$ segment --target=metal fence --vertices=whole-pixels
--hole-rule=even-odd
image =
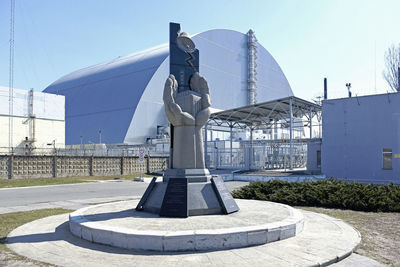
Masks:
[[[250,145],[246,143],[241,144],[240,148],[218,148],[213,141],[209,143],[207,150],[206,159],[207,167],[217,169],[217,168],[248,169],[289,169],[290,165],[290,144],[286,142],[266,142],[262,144],[256,144]],[[307,144],[303,142],[294,142],[292,146],[292,168],[301,168],[306,167],[307,161]]]
[[[255,142],[251,145],[248,141],[243,141],[237,144],[238,147],[230,148],[226,148],[222,141],[217,141],[207,142],[207,152],[205,155],[206,164],[208,168],[215,169],[221,168],[232,169],[290,169],[290,145],[287,140],[266,140],[261,142]],[[0,155],[9,156],[41,156],[43,157],[56,156],[63,159],[71,158],[70,162],[64,166],[78,164],[72,159],[82,157],[86,158],[91,157],[109,158],[108,162],[113,161],[112,158],[116,158],[114,161],[119,162],[119,158],[147,157],[152,158],[165,158],[169,157],[169,143],[159,143],[159,144],[131,146],[110,146],[95,144],[97,145],[84,145],[65,148],[36,148],[29,150],[22,148],[14,148],[10,154],[8,148],[0,148]],[[300,140],[295,140],[292,145],[292,168],[299,168],[306,167],[307,161],[307,143]],[[165,169],[169,167],[164,160],[160,169]],[[123,166],[120,166],[121,173],[124,172]],[[5,169],[5,162],[1,168]],[[105,173],[106,169],[100,172]],[[67,167],[72,169],[75,167]],[[121,161],[123,165],[124,161]]]

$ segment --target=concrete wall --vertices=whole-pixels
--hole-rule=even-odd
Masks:
[[[307,142],[307,171],[310,173],[320,173],[321,171],[321,163],[323,162],[318,162],[318,154],[319,152],[319,157],[321,160],[321,139],[315,139]]]
[[[34,138],[33,147],[48,148],[47,144],[55,142],[56,147],[64,147],[65,143],[65,97],[58,95],[39,92],[33,92],[32,101],[32,107],[30,104],[30,92],[26,90],[14,89],[13,114],[12,120],[13,122],[13,147],[24,147],[26,143],[25,141],[26,137],[32,141]],[[9,92],[8,88],[0,86],[0,152],[8,151],[9,143]],[[31,114],[35,118],[30,118]]]
[[[15,178],[37,178],[60,177],[89,176],[127,175],[137,173],[149,173],[162,170],[168,168],[168,157],[146,157],[144,163],[140,163],[138,157],[95,157],[85,156],[81,157],[59,156],[0,156],[0,179]]]
[[[323,101],[322,110],[322,131],[323,135],[322,148],[322,172],[328,177],[345,178],[362,182],[386,183],[389,182],[400,183],[400,93],[387,94],[328,100]],[[383,169],[383,148],[387,148],[392,149],[392,169]]]
[[[26,117],[13,117],[13,147],[24,147],[25,142],[25,138],[32,139],[31,128],[31,124],[34,123],[35,132],[34,138],[36,141],[32,144],[36,147],[41,148],[51,148],[54,146],[49,146],[46,144],[52,143],[55,139],[56,147],[63,148],[65,145],[65,121],[42,119],[34,118],[34,122]],[[1,129],[0,134],[0,151],[5,149],[1,148],[8,148],[9,144],[9,116],[0,115],[0,125]]]

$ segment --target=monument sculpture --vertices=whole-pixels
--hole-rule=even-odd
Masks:
[[[167,117],[170,122],[170,151],[170,168],[165,171],[162,182],[157,182],[154,177],[135,210],[142,210],[170,217],[187,217],[193,215],[226,214],[240,210],[220,177],[211,177],[209,170],[205,166],[204,147],[202,132],[202,128],[209,118],[211,101],[207,80],[199,74],[199,51],[187,33],[180,31],[180,24],[170,23],[170,74],[164,85],[163,99]]]
[[[263,244],[283,240],[294,236],[303,230],[304,218],[301,212],[282,204],[253,200],[237,200],[243,211],[226,216],[222,214],[229,214],[239,210],[238,206],[220,176],[211,176],[205,165],[201,128],[209,119],[211,102],[209,89],[206,79],[200,76],[199,61],[199,52],[188,35],[180,32],[180,24],[170,23],[170,74],[165,83],[163,95],[166,115],[171,123],[171,148],[170,167],[165,173],[162,180],[152,179],[140,201],[132,200],[107,203],[79,209],[69,215],[69,227],[60,227],[65,215],[50,222],[53,228],[40,229],[40,233],[46,233],[50,230],[56,234],[66,228],[75,236],[97,244],[94,250],[99,250],[99,243],[114,247],[112,253],[107,249],[105,255],[99,262],[113,254],[122,254],[115,248],[134,249],[134,253],[122,259],[123,264],[133,257],[132,265],[148,265],[152,263],[148,258],[157,250],[158,265],[165,263],[188,265],[208,263],[216,265],[224,263],[226,259],[220,259],[214,255],[237,255],[233,252],[213,253],[217,250],[223,250],[262,245],[254,250],[265,257],[253,262],[256,266],[275,259],[275,265],[295,264],[316,265],[326,262],[331,263],[341,255],[347,255],[349,250],[332,250],[332,246],[326,246],[332,253],[333,259],[324,252],[322,257],[313,256],[311,262],[309,254],[310,248],[307,244],[317,244],[310,249],[317,252],[322,243],[320,234],[307,234],[291,243],[286,242],[280,246],[262,246]],[[249,258],[241,255],[248,250],[240,250],[244,252],[226,264],[247,265]],[[359,241],[359,234],[354,230],[355,242],[345,238],[342,244],[352,244],[347,247],[352,251]],[[84,242],[84,249],[80,248],[73,250],[84,258],[88,257],[88,245]],[[28,230],[24,229],[10,236],[19,240]],[[316,216],[310,218],[311,223],[315,219],[319,223],[328,219]],[[336,220],[333,224],[336,234],[338,228],[343,229]],[[62,252],[59,258],[62,266],[66,262]],[[189,219],[163,218],[159,217],[187,217],[195,216]],[[60,250],[60,238],[56,237],[56,249]],[[176,251],[191,251],[197,254],[181,253]],[[113,258],[111,265],[119,262]],[[271,254],[271,247],[278,255]],[[285,252],[290,244],[289,255]],[[141,254],[143,250],[154,251]],[[207,216],[212,214],[221,214],[220,216]],[[136,204],[136,211],[131,210]],[[299,252],[301,247],[305,253]],[[218,259],[214,263],[211,258]],[[322,228],[327,229],[325,223]],[[61,233],[62,237],[69,237]],[[286,249],[282,255],[282,248]],[[327,257],[327,261],[320,260]],[[9,242],[18,244],[22,242]]]
[[[188,169],[205,169],[203,142],[202,133],[202,128],[207,121],[210,115],[210,109],[211,103],[207,81],[196,72],[195,72],[190,80],[190,89],[179,93],[177,92],[178,84],[173,74],[170,75],[165,84],[163,98],[167,116],[174,128],[174,134],[173,138],[174,148],[172,155],[173,168]]]

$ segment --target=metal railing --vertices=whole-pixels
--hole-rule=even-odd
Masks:
[[[242,144],[240,148],[218,148],[218,146],[214,145],[214,142],[210,142],[207,149],[206,162],[208,168],[217,169],[217,168],[248,169],[289,169],[290,165],[290,145],[287,143],[271,143],[248,145],[250,144]],[[303,142],[295,142],[292,146],[292,168],[299,168],[306,167],[307,159],[307,144]]]

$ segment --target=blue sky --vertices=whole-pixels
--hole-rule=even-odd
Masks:
[[[400,1],[394,0],[306,0],[302,1],[290,0],[273,1],[231,0],[197,1],[75,0],[16,0],[15,29],[15,54],[14,87],[26,89],[42,90],[58,78],[75,70],[167,42],[168,38],[168,22],[176,22],[181,23],[183,30],[192,34],[215,28],[227,28],[245,33],[251,28],[255,31],[258,41],[271,53],[283,70],[296,96],[310,100],[322,94],[324,77],[328,78],[328,98],[343,97],[347,95],[346,82],[352,82],[353,95],[361,95],[386,92],[390,90],[382,76],[384,64],[384,52],[390,45],[400,43],[399,17]],[[9,86],[9,34],[10,0],[0,0],[0,85]]]

